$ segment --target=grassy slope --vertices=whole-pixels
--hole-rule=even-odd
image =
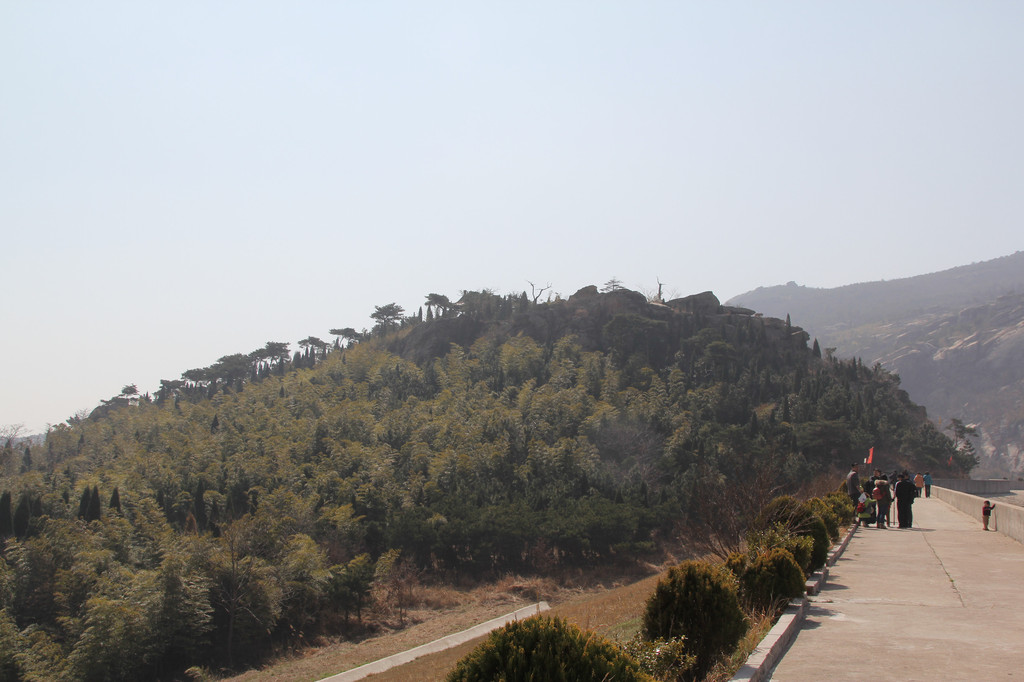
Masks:
[[[556,615],[574,623],[583,629],[594,631],[610,639],[625,641],[638,631],[645,601],[654,588],[659,576],[653,576],[625,586],[586,594],[560,604],[554,605],[548,615]],[[376,682],[386,682],[441,680],[460,658],[468,653],[479,641],[475,641],[437,654],[424,657],[407,665],[367,678]]]
[[[548,615],[556,615],[613,640],[627,642],[638,630],[645,601],[654,588],[659,575],[653,575],[628,584],[575,590],[558,589],[548,585],[526,587],[506,584],[477,589],[470,594],[452,595],[450,599],[461,599],[462,604],[442,605],[442,609],[414,611],[410,615],[412,620],[421,621],[408,627],[358,642],[341,642],[309,650],[294,658],[279,661],[259,671],[254,671],[232,678],[233,682],[274,682],[318,680],[401,651],[409,649],[507,613],[537,600],[545,599],[553,606]],[[456,662],[478,644],[479,640],[442,652],[423,657],[411,663],[365,679],[376,682],[405,680],[420,682],[443,679]]]

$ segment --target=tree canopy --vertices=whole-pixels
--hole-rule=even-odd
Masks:
[[[378,306],[379,333],[342,350],[311,336],[290,360],[286,344],[269,343],[258,352],[223,356],[216,364],[163,383],[156,400],[112,402],[88,417],[53,427],[24,472],[7,465],[0,481],[0,643],[20,653],[13,658],[20,677],[87,679],[106,669],[111,680],[168,677],[194,664],[241,668],[276,645],[306,633],[345,628],[337,613],[360,620],[367,606],[404,567],[440,578],[476,578],[644,559],[682,536],[689,522],[708,513],[709,491],[743,490],[745,485],[792,491],[818,476],[831,476],[872,448],[894,466],[953,473],[970,464],[899,388],[899,378],[855,360],[816,357],[799,327],[722,307],[704,295],[653,306],[633,291],[592,289],[542,305],[519,293],[463,292],[463,305],[431,321],[400,320],[401,306]],[[114,662],[110,651],[132,653]]]

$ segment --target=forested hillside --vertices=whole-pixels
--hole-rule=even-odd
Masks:
[[[798,326],[721,305],[711,293],[653,304],[637,293],[608,285],[603,293],[589,286],[568,299],[541,303],[526,296],[465,291],[458,304],[432,293],[426,312],[408,316],[395,304],[377,307],[374,330],[336,329],[334,346],[309,336],[296,354],[281,342],[164,380],[156,396],[139,395],[132,385],[88,416],[52,428],[41,448],[3,449],[0,509],[0,679],[175,679],[189,665],[241,669],[277,646],[357,624],[370,603],[402,610],[402,586],[410,580],[475,580],[511,572],[548,573],[566,568],[655,556],[666,543],[686,542],[685,528],[716,516],[715,504],[741,495],[756,502],[830,473],[837,484],[850,461],[863,459],[871,447],[883,467],[928,468],[937,475],[964,475],[976,462],[932,426],[886,370],[828,356]]]

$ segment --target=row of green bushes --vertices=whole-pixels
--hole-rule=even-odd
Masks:
[[[498,679],[512,681],[540,679],[644,681],[648,680],[687,681],[703,679],[717,662],[731,653],[746,633],[752,614],[769,612],[776,616],[790,599],[802,596],[806,578],[825,564],[831,544],[838,539],[843,519],[851,518],[853,510],[847,495],[837,493],[801,502],[790,496],[777,497],[765,508],[747,534],[745,551],[731,554],[725,562],[686,561],[670,569],[647,601],[640,634],[622,649],[592,632],[585,632],[559,618],[539,617],[513,623],[492,633],[488,639],[460,661],[448,677],[449,682],[471,682]]]

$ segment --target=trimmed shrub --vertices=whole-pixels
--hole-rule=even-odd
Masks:
[[[791,553],[784,548],[775,548],[766,552],[757,554],[749,564],[740,579],[743,596],[753,609],[770,610],[803,594],[805,587],[805,574]]]
[[[814,515],[807,524],[806,528],[797,534],[806,537],[811,537],[813,544],[811,562],[811,570],[816,570],[824,566],[827,560],[829,551],[831,547],[831,542],[828,532],[824,523],[820,518]]]
[[[825,501],[820,498],[813,498],[804,503],[810,510],[824,522],[831,542],[836,542],[840,536],[840,523],[839,518],[832,508]]]
[[[742,552],[731,552],[725,562],[725,567],[728,568],[738,579],[746,571],[749,558],[747,554]]]
[[[849,521],[853,516],[855,510],[853,502],[845,491],[845,487],[843,492],[834,492],[820,498],[824,503],[830,507],[840,520],[843,526],[849,525]]]
[[[652,678],[642,671],[636,662],[608,641],[593,633],[583,631],[562,619],[538,616],[522,621],[512,622],[492,632],[485,641],[459,661],[446,678],[448,682],[488,682],[501,679],[506,682],[525,682],[535,680],[563,680],[577,682],[597,682],[603,680],[621,680],[625,682],[654,682]]]
[[[768,528],[780,524],[793,531],[799,533],[814,514],[792,496],[785,495],[774,498],[767,504],[754,522],[753,527],[757,529]]]
[[[780,547],[789,551],[800,566],[806,576],[810,576],[813,571],[812,566],[813,540],[809,537],[794,535],[790,535]]]
[[[831,544],[828,531],[823,521],[814,512],[811,505],[799,502],[791,496],[781,496],[771,500],[759,516],[754,527],[760,529],[781,525],[794,534],[811,538],[813,544],[810,564],[808,573],[825,565]]]
[[[745,617],[739,603],[736,578],[727,568],[697,561],[686,561],[671,569],[659,582],[647,602],[643,619],[643,634],[649,640],[684,637],[687,649],[695,658],[695,664],[685,679],[699,679],[705,675],[719,655],[732,650],[746,631]]]
[[[806,576],[812,573],[814,542],[812,538],[798,535],[783,525],[777,525],[766,529],[748,531],[746,539],[749,550],[752,554],[763,553],[776,548],[781,548],[790,552]]]

